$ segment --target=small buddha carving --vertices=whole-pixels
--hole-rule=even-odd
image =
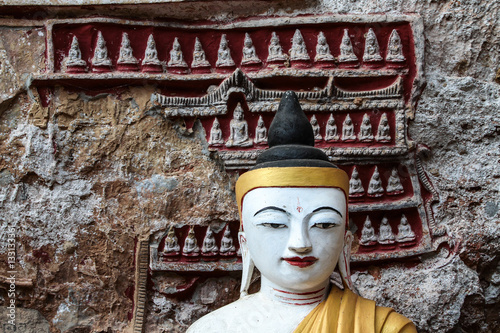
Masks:
[[[369,216],[367,216],[362,229],[361,233],[360,244],[366,246],[371,246],[376,244],[378,240],[370,219]]]
[[[226,143],[226,147],[249,147],[253,145],[253,141],[249,137],[248,124],[246,120],[244,120],[244,115],[243,110],[239,103],[235,109],[233,113],[233,118],[230,122],[230,134],[229,138]]]
[[[384,191],[380,177],[380,175],[377,167],[376,166],[373,174],[370,180],[368,190],[367,192],[369,196],[378,197],[383,195]]]
[[[331,54],[330,49],[325,36],[323,32],[319,32],[317,42],[316,51],[315,62],[333,61],[335,59],[334,58]]]
[[[353,62],[358,61],[358,59],[353,50],[353,47],[348,33],[348,29],[344,29],[344,32],[340,47],[340,54],[338,58],[339,62]]]
[[[142,65],[161,65],[161,63],[158,57],[158,53],[156,48],[156,44],[154,38],[152,34],[150,34],[148,38],[147,44],[143,61],[142,60]]]
[[[413,242],[416,238],[415,234],[412,230],[410,225],[405,215],[403,214],[401,218],[400,224],[398,226],[398,233],[396,237],[396,241],[400,243],[411,242]]]
[[[255,48],[249,34],[247,32],[245,35],[244,44],[242,52],[242,60],[241,64],[243,65],[254,64],[260,64],[261,60],[257,56]]]
[[[359,177],[359,175],[358,171],[356,167],[354,167],[349,182],[349,196],[352,197],[359,197],[364,195],[365,191],[361,181]]]
[[[401,183],[401,181],[399,177],[398,172],[396,168],[394,168],[391,172],[391,174],[388,180],[387,190],[387,194],[392,195],[396,195],[404,192],[404,189]]]
[[[259,116],[256,129],[255,132],[255,136],[254,140],[255,144],[263,145],[267,144],[268,137],[267,136],[267,130],[264,122],[262,116]]]
[[[224,143],[222,132],[220,128],[220,124],[217,118],[215,118],[212,125],[210,132],[210,138],[208,142],[210,146],[222,146]]]
[[[383,217],[381,223],[379,230],[379,235],[378,240],[380,244],[393,244],[395,241],[395,237],[392,231],[392,229],[386,217]]]
[[[339,136],[337,128],[333,114],[330,114],[329,118],[326,125],[325,137],[325,141],[328,142],[338,141],[340,137]]]
[[[235,66],[235,64],[231,56],[230,51],[225,33],[221,37],[220,43],[218,51],[218,58],[216,62],[216,66],[219,67],[230,67]]]
[[[360,131],[358,137],[359,141],[364,142],[369,142],[373,141],[374,137],[373,135],[371,121],[370,122],[370,117],[366,112],[363,117],[361,126],[360,127]]]
[[[355,141],[356,137],[354,129],[354,125],[349,115],[350,114],[348,114],[345,119],[342,126],[342,141]]]
[[[292,46],[290,50],[290,59],[293,61],[306,61],[310,60],[303,37],[299,29],[296,29],[296,30],[292,39]]]
[[[94,52],[94,56],[92,60],[92,64],[93,66],[102,67],[110,67],[112,64],[110,58],[108,57],[108,53],[106,45],[106,43],[101,32],[99,30],[96,44],[96,48]]]
[[[86,62],[82,59],[81,52],[79,46],[78,40],[75,35],[73,37],[70,49],[66,58],[65,61],[67,67],[86,67]]]
[[[378,127],[377,134],[375,138],[376,141],[386,143],[391,141],[390,130],[387,115],[386,113],[383,113],[380,119],[380,121]]]
[[[283,52],[282,47],[281,47],[279,38],[275,32],[272,32],[272,35],[268,49],[268,56],[267,61],[270,62],[280,61],[284,61],[288,58],[287,57]]]
[[[180,247],[178,243],[178,239],[175,233],[175,229],[172,225],[168,230],[167,236],[165,239],[164,249],[163,250],[162,255],[167,257],[171,256],[175,256],[179,255],[180,251]]]
[[[202,255],[210,255],[212,256],[217,254],[219,249],[218,248],[213,232],[210,227],[208,227],[203,241],[202,250],[201,248]]]
[[[195,68],[202,67],[210,67],[210,64],[206,57],[205,51],[204,51],[201,43],[198,37],[196,37],[194,47],[193,56],[193,60],[191,66],[191,67]]]
[[[363,57],[363,61],[368,62],[373,62],[382,61],[383,59],[380,54],[380,50],[376,35],[375,34],[372,28],[370,28],[366,35],[365,44],[365,48]]]
[[[226,225],[226,226],[223,233],[223,237],[221,241],[221,243],[220,254],[224,256],[231,256],[236,254],[236,248],[235,248],[233,239],[230,232],[229,225]]]
[[[310,120],[311,125],[313,129],[314,138],[315,142],[320,142],[323,138],[320,133],[320,127],[316,118],[315,115],[313,115]]]
[[[136,64],[138,63],[137,59],[133,56],[133,50],[131,46],[129,38],[127,33],[123,33],[122,36],[121,44],[119,53],[119,57],[117,61],[118,64]]]
[[[187,64],[184,60],[183,54],[181,48],[181,46],[177,37],[175,37],[173,44],[172,49],[170,52],[170,59],[168,62],[168,67],[175,67],[186,68]]]
[[[406,60],[403,54],[401,39],[396,29],[394,29],[391,34],[390,36],[387,50],[386,61],[391,62],[403,62]]]
[[[197,243],[197,240],[195,236],[194,228],[192,227],[191,227],[185,240],[184,245],[182,250],[182,254],[188,256],[198,256],[200,251],[200,249]]]

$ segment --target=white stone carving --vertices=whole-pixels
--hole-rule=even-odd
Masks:
[[[245,35],[244,44],[242,52],[242,60],[241,64],[243,65],[254,64],[260,64],[261,62],[256,53],[255,46],[254,46],[249,34],[247,32]]]
[[[370,117],[366,112],[363,117],[358,136],[359,141],[364,142],[369,142],[373,141],[374,137],[373,135],[371,122]]]
[[[386,190],[388,194],[393,195],[399,194],[403,192],[404,190],[399,177],[398,172],[396,168],[394,168],[391,172],[391,174],[388,180],[388,184]]]
[[[92,60],[92,64],[93,66],[102,67],[110,67],[112,64],[110,58],[108,57],[108,53],[106,45],[106,43],[101,32],[102,31],[99,31],[93,58]]]
[[[86,62],[82,59],[81,52],[79,46],[78,40],[75,35],[73,37],[70,49],[68,53],[68,55],[65,59],[65,63],[67,67],[86,67]]]
[[[386,143],[391,141],[390,130],[389,122],[388,121],[387,115],[388,114],[384,113],[381,116],[380,121],[378,127],[377,134],[375,138],[376,141]]]
[[[367,190],[368,195],[376,197],[381,196],[383,195],[384,191],[384,189],[381,182],[380,175],[378,169],[378,167],[375,167],[375,169],[369,183],[368,192]]]
[[[320,127],[316,118],[315,115],[313,115],[310,120],[310,121],[313,131],[315,141],[318,142],[322,140],[323,138],[320,132]]]
[[[284,61],[287,60],[287,55],[283,53],[282,47],[281,47],[279,38],[275,32],[272,32],[272,35],[268,49],[268,56],[267,61],[270,62]]]
[[[415,234],[412,230],[410,225],[405,215],[403,214],[401,218],[400,224],[398,226],[398,233],[396,237],[396,241],[400,243],[411,242],[415,240],[416,238]]]
[[[119,53],[119,57],[117,61],[118,64],[122,64],[133,65],[138,63],[137,59],[135,58],[133,54],[133,50],[130,44],[130,41],[127,33],[123,33],[122,36],[121,44]]]
[[[202,248],[201,250],[202,254],[209,255],[216,255],[218,252],[218,247],[216,244],[216,240],[215,240],[213,232],[210,227],[208,227],[204,238]]]
[[[194,228],[192,227],[191,227],[186,238],[184,242],[184,247],[183,245],[182,253],[185,255],[189,255],[194,256],[198,254],[199,254],[200,250],[199,246],[198,246],[196,237],[195,236]]]
[[[344,29],[344,32],[340,46],[340,54],[338,58],[339,62],[353,62],[358,61],[358,57],[354,53],[352,44],[348,33],[348,29]]]
[[[359,197],[364,195],[365,191],[361,181],[359,177],[359,174],[356,167],[354,167],[349,182],[349,196],[352,197]]]
[[[290,59],[293,61],[306,61],[310,60],[304,40],[302,35],[299,29],[296,29],[296,30],[292,39],[292,45],[290,51]]]
[[[380,50],[378,41],[376,36],[372,28],[370,28],[366,35],[365,44],[365,48],[363,57],[363,61],[366,62],[373,62],[382,61],[383,59],[380,54]]]
[[[381,244],[393,244],[395,241],[395,237],[392,231],[392,229],[389,223],[387,218],[384,216],[382,219],[381,224],[379,230],[378,242]]]
[[[157,65],[157,66],[161,65],[161,63],[158,57],[158,53],[156,48],[156,44],[154,38],[152,34],[150,34],[148,38],[147,44],[143,61],[142,60],[142,65]]]
[[[377,243],[378,239],[369,217],[370,216],[367,216],[365,221],[361,232],[361,236],[359,241],[361,245],[369,246],[374,245]]]
[[[206,55],[201,43],[198,37],[196,37],[194,47],[193,56],[193,60],[191,66],[193,68],[205,67],[209,67],[211,66],[209,62],[206,58]]]
[[[267,144],[268,137],[267,134],[267,130],[264,122],[262,116],[259,116],[256,129],[255,131],[255,135],[254,142],[257,144],[264,145],[262,144]]]
[[[350,117],[348,113],[346,117],[344,120],[342,127],[342,141],[355,141],[356,137],[354,129],[354,125],[351,118]]]
[[[239,103],[233,112],[233,118],[230,122],[230,134],[229,138],[226,143],[226,147],[249,147],[253,145],[253,141],[249,137],[248,124],[244,117],[243,110]]]
[[[224,143],[222,131],[220,128],[220,124],[217,118],[215,118],[212,125],[210,132],[210,138],[208,142],[210,146],[222,146]]]
[[[220,254],[224,256],[235,255],[236,253],[236,249],[234,245],[234,241],[232,237],[230,232],[229,225],[226,225],[226,226],[223,233],[223,237],[221,241]]]
[[[329,61],[333,61],[334,57],[331,55],[330,48],[328,44],[327,40],[323,32],[320,31],[318,35],[316,50],[315,60],[316,62]]]
[[[396,29],[394,29],[391,34],[389,40],[387,50],[386,61],[391,62],[403,62],[406,60],[403,54],[401,39]]]
[[[338,133],[338,131],[333,114],[330,114],[329,118],[327,122],[325,133],[325,141],[328,142],[338,141],[340,137]]]
[[[216,66],[219,67],[230,67],[235,66],[235,64],[232,58],[228,44],[226,35],[224,33],[221,37],[220,43],[218,51],[218,58],[216,62]]]
[[[167,256],[178,255],[180,251],[180,247],[178,243],[178,239],[175,233],[175,230],[173,226],[171,226],[168,231],[167,236],[165,239],[164,249],[163,250],[162,255]]]
[[[173,44],[172,49],[170,52],[170,58],[168,62],[168,67],[181,68],[186,68],[187,64],[184,60],[184,59],[180,44],[177,37],[175,37]]]

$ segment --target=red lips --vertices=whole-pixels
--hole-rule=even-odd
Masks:
[[[318,258],[310,256],[306,257],[302,257],[304,258],[298,257],[282,258],[282,260],[285,260],[288,264],[302,268],[304,268],[313,265],[318,259]]]

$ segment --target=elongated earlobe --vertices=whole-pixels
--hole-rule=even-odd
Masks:
[[[250,256],[246,240],[245,233],[240,231],[238,235],[240,245],[240,249],[242,257],[242,278],[240,292],[240,298],[248,295],[248,289],[249,289],[254,269],[254,263]]]
[[[351,248],[352,242],[354,237],[350,231],[347,231],[345,235],[344,242],[343,250],[340,256],[338,265],[339,269],[344,285],[352,291],[355,292],[355,289],[352,283],[351,279],[350,264],[351,252]]]

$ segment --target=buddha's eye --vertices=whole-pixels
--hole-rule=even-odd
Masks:
[[[288,227],[284,224],[278,223],[262,223],[259,225],[266,227],[276,229],[280,229]]]
[[[316,223],[311,226],[314,228],[325,229],[329,229],[334,227],[338,225],[339,224],[328,222],[325,222],[321,223]]]

